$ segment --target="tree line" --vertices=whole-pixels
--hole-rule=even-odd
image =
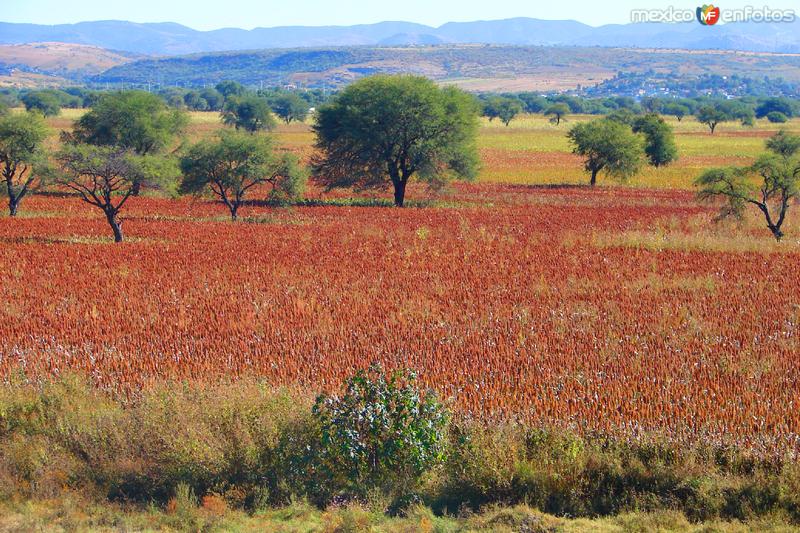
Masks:
[[[0,107],[0,165],[11,216],[15,216],[23,199],[32,189],[52,183],[72,191],[82,200],[103,212],[118,243],[123,240],[120,212],[130,198],[149,188],[173,194],[210,194],[228,208],[232,221],[254,189],[268,189],[267,201],[278,204],[300,200],[309,174],[321,187],[362,189],[392,187],[396,206],[403,207],[407,185],[412,178],[438,189],[452,179],[474,180],[480,167],[476,143],[480,114],[486,114],[486,105],[457,87],[440,87],[425,77],[379,75],[361,79],[334,96],[317,110],[313,126],[316,151],[307,169],[293,155],[278,148],[267,132],[276,126],[275,112],[264,96],[250,93],[234,82],[222,82],[217,89],[224,98],[221,113],[225,128],[213,138],[188,146],[182,139],[189,121],[185,110],[170,107],[161,96],[139,90],[103,93],[69,131],[61,134],[62,147],[50,158],[43,147],[48,133],[43,113],[34,107],[24,113],[10,113]],[[641,114],[624,106],[598,119],[575,123],[566,134],[575,153],[581,156],[592,187],[601,174],[622,181],[636,174],[645,163],[659,168],[675,161],[678,155],[672,129],[657,111],[657,102],[643,102],[649,111]],[[778,240],[783,236],[781,228],[789,207],[798,195],[800,137],[781,132],[767,142],[768,152],[750,167],[709,170],[696,180],[703,198],[725,197],[727,204],[721,216],[740,216],[747,205],[756,206],[765,217],[769,229]],[[571,108],[567,100],[550,103],[544,111],[557,126]],[[765,99],[758,112],[790,111],[782,99]],[[709,117],[711,131],[723,118]],[[305,116],[288,116],[283,121],[302,120]]]
[[[773,123],[783,123],[800,114],[800,103],[796,100],[784,97],[750,97],[735,99],[713,98],[708,97],[688,98],[647,97],[637,100],[631,97],[586,98],[568,95],[542,95],[535,93],[522,93],[492,94],[479,94],[483,115],[490,120],[498,119],[508,126],[515,117],[523,113],[545,115],[554,125],[560,125],[570,114],[585,114],[615,116],[645,115],[654,113],[675,117],[679,122],[688,116],[694,116],[696,120],[707,126],[713,135],[719,123],[738,122],[744,126],[755,126],[755,120],[764,118]]]
[[[618,113],[631,113],[635,115],[654,113],[674,117],[678,120],[693,116],[713,133],[718,125],[727,122],[738,122],[746,126],[753,126],[755,119],[766,119],[773,123],[783,123],[800,114],[800,100],[783,96],[747,96],[736,98],[726,98],[717,96],[679,97],[651,97],[635,98],[628,96],[587,97],[568,94],[542,94],[534,92],[484,93],[477,95],[483,116],[491,120],[498,119],[507,125],[519,114],[544,114],[557,126],[571,114],[608,115]],[[252,107],[265,107],[280,120],[287,122],[304,120],[311,109],[321,106],[337,95],[338,91],[318,89],[300,89],[272,88],[251,90],[237,82],[228,80],[203,89],[187,89],[171,87],[154,91],[169,107],[194,111],[224,111],[226,106],[235,106],[234,101],[242,100]],[[106,91],[77,87],[62,89],[24,90],[0,89],[0,106],[12,107],[23,104],[28,110],[37,109],[46,116],[56,116],[62,108],[92,107]]]

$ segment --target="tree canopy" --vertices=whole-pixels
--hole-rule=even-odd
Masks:
[[[550,122],[556,125],[560,125],[560,122],[565,120],[564,117],[570,113],[570,108],[566,103],[560,102],[549,105],[544,111],[544,116],[550,116]]]
[[[396,76],[381,75],[362,79],[350,85],[329,103],[318,110],[315,127],[317,155],[312,162],[316,180],[329,188],[338,187],[372,188],[393,185],[395,206],[403,207],[407,182],[413,177],[435,186],[451,178],[472,180],[477,174],[478,160],[476,145],[478,107],[474,97],[454,87],[441,88],[426,78],[406,75]]]
[[[222,114],[222,119],[223,123],[251,133],[262,130],[271,130],[277,125],[267,100],[265,98],[254,95],[247,95],[239,97],[232,97],[226,101]]]
[[[522,103],[519,99],[499,96],[495,96],[488,99],[484,104],[484,114],[491,122],[494,118],[498,118],[507,126],[519,113],[523,112],[523,107]]]
[[[271,107],[274,113],[287,124],[293,121],[301,122],[305,120],[308,114],[309,108],[308,102],[294,93],[287,93],[278,96],[271,100]]]
[[[43,150],[43,143],[47,136],[47,127],[41,114],[26,112],[21,114],[10,114],[0,117],[0,166],[3,178],[5,182],[9,205],[9,212],[11,216],[16,216],[19,204],[34,184],[37,177],[42,178],[41,172],[47,168],[47,160]]]
[[[634,133],[642,133],[645,138],[645,146],[644,148],[649,164],[655,167],[665,166],[677,159],[678,152],[672,129],[663,119],[653,112],[633,120],[632,127]]]
[[[61,111],[61,102],[57,95],[52,91],[43,90],[41,91],[33,91],[24,95],[21,99],[27,111],[39,111],[43,116],[47,117],[59,115]]]
[[[122,91],[103,95],[90,110],[76,122],[71,141],[102,146],[112,146],[127,150],[131,150],[138,155],[148,155],[158,153],[166,149],[184,130],[188,123],[188,118],[185,113],[168,107],[160,97],[143,91]]]
[[[722,122],[730,121],[732,117],[716,106],[710,105],[704,105],[696,112],[696,117],[699,122],[708,126],[712,134],[714,133],[718,124]]]
[[[248,192],[259,185],[271,185],[270,200],[279,202],[296,199],[302,194],[305,183],[305,175],[294,155],[286,153],[276,153],[271,139],[262,135],[252,135],[240,132],[222,131],[215,140],[202,141],[191,147],[181,161],[183,177],[181,192],[197,194],[209,190],[221,200],[229,210],[233,221],[237,219],[239,210]]]
[[[219,83],[215,86],[216,91],[217,91],[222,95],[224,99],[228,99],[232,97],[243,96],[246,92],[246,88],[239,83],[235,81],[230,80],[226,80]]]
[[[594,186],[599,172],[603,171],[608,175],[621,180],[627,179],[636,173],[641,166],[642,145],[637,135],[632,132],[630,127],[617,121],[605,119],[598,119],[593,121],[577,124],[570,129],[568,137],[573,147],[573,152],[584,157],[585,170],[591,174],[590,184]]]

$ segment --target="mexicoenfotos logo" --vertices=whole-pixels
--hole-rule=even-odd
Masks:
[[[786,22],[790,23],[796,20],[795,9],[773,9],[766,6],[760,7],[748,6],[741,8],[722,9],[712,4],[705,4],[693,10],[671,6],[664,9],[637,9],[631,10],[631,23],[686,23],[696,21],[705,26],[712,26],[718,23],[741,22],[770,23]]]
[[[720,12],[720,8],[713,5],[708,5],[704,4],[703,6],[696,9],[696,15],[698,22],[703,25],[713,25],[717,23],[719,19]]]

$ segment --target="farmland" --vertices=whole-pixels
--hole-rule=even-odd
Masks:
[[[299,385],[310,390],[333,390],[354,370],[377,360],[389,367],[412,367],[461,413],[488,419],[501,416],[536,424],[618,435],[656,433],[679,442],[711,439],[769,453],[797,450],[800,421],[797,406],[800,288],[793,280],[800,264],[800,227],[791,217],[783,243],[775,243],[755,217],[740,224],[713,224],[716,207],[698,203],[690,184],[705,167],[751,163],[776,127],[760,120],[754,129],[724,123],[713,136],[692,118],[673,123],[681,158],[674,166],[646,170],[624,186],[601,177],[600,186],[590,190],[579,159],[569,152],[564,125],[556,128],[541,117],[524,116],[510,125],[483,122],[478,140],[483,168],[476,183],[453,185],[434,196],[419,186],[408,191],[413,208],[357,207],[367,201],[362,193],[309,190],[310,204],[279,209],[247,204],[240,223],[232,224],[219,204],[200,198],[133,197],[123,215],[128,242],[113,246],[103,217],[74,198],[56,191],[27,198],[19,219],[0,218],[0,266],[8,274],[0,287],[0,375],[42,377],[80,371],[104,388],[127,395],[167,378],[195,381],[258,375],[275,384]],[[279,127],[278,143],[306,158],[312,152],[313,133],[304,124]],[[220,127],[216,113],[193,113],[189,138],[207,137]],[[55,137],[79,112],[49,119]],[[787,129],[800,131],[800,122],[792,121]]]

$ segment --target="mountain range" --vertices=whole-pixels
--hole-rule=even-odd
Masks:
[[[538,45],[739,50],[759,52],[800,53],[800,19],[790,23],[762,23],[746,22],[704,26],[697,23],[639,23],[594,27],[571,20],[554,21],[529,18],[515,18],[495,21],[452,22],[436,27],[407,22],[392,22],[347,26],[285,26],[247,30],[234,28],[200,31],[173,22],[155,23],[138,23],[123,21],[98,21],[56,25],[44,25],[0,22],[0,44],[14,44],[44,42],[60,42],[94,46],[129,53],[163,56],[218,51],[285,48],[352,46],[393,46],[479,43],[505,45]]]

